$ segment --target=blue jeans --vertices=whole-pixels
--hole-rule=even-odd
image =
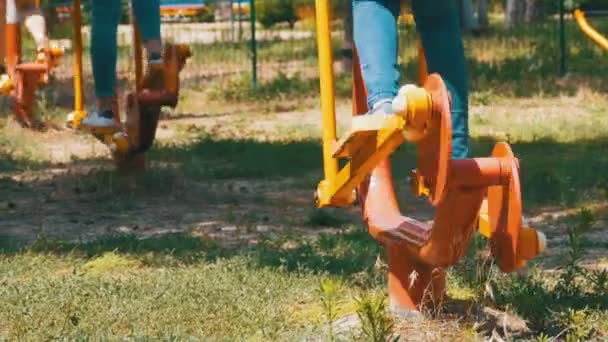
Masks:
[[[121,13],[121,0],[92,0],[91,41],[91,52],[93,75],[95,83],[95,93],[97,97],[114,97],[116,81],[117,55],[117,30]],[[161,35],[160,24],[160,5],[159,0],[132,0],[133,8],[137,23],[144,41],[156,39],[160,39]]]
[[[468,112],[468,84],[462,35],[459,24],[459,13],[454,0],[412,0],[412,7],[417,29],[423,45],[429,73],[439,73],[446,83],[452,99],[453,157],[457,159],[467,157],[469,148]],[[400,73],[397,63],[398,45],[397,18],[400,12],[400,0],[353,0],[354,38],[361,64],[363,76],[368,93],[368,104],[371,108],[377,101],[395,97],[399,89]]]

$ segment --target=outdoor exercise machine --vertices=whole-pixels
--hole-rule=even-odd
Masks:
[[[48,46],[41,50],[37,50],[35,62],[25,62],[22,53],[21,25],[16,0],[6,0],[7,11],[6,12],[6,28],[7,68],[8,74],[4,76],[4,80],[0,89],[0,94],[7,95],[13,97],[13,112],[16,120],[21,126],[29,128],[40,128],[43,126],[40,121],[36,119],[34,113],[35,109],[36,91],[38,87],[48,84],[52,69],[58,65],[60,60],[63,55],[63,50],[56,47],[52,48]]]
[[[491,250],[499,268],[505,272],[511,272],[521,268],[545,248],[545,237],[541,232],[523,226],[519,163],[508,144],[498,142],[490,157],[459,160],[451,159],[451,97],[440,75],[426,75],[426,64],[421,46],[419,55],[421,84],[403,87],[398,96],[399,109],[396,114],[387,116],[361,115],[367,112],[366,92],[355,48],[353,76],[353,115],[350,131],[338,141],[336,134],[334,83],[329,7],[329,0],[316,0],[317,25],[323,129],[322,137],[323,143],[324,178],[316,189],[315,198],[318,207],[348,207],[358,199],[369,234],[388,249],[388,282],[389,304],[392,312],[397,315],[441,302],[445,291],[445,268],[455,264],[462,258],[476,230],[490,240]],[[401,214],[393,186],[389,156],[404,142],[414,143],[417,148],[417,168],[411,174],[411,189],[416,196],[425,197],[436,210],[433,224],[429,225]],[[339,169],[339,160],[346,160],[346,165]]]
[[[587,17],[608,17],[608,10],[586,10],[579,8],[574,11],[574,17],[579,27],[583,32],[586,35],[593,41],[597,44],[604,49],[608,50],[608,38],[607,38],[591,26],[587,20]]]
[[[164,85],[163,90],[151,90],[149,85],[144,83],[143,47],[139,29],[132,13],[131,19],[133,46],[134,81],[130,85],[130,89],[126,91],[124,108],[125,120],[121,121],[119,104],[115,103],[114,108],[116,128],[93,129],[89,130],[96,138],[108,146],[112,153],[118,169],[126,172],[143,170],[145,166],[144,154],[152,145],[154,141],[161,110],[164,106],[174,107],[178,104],[180,86],[179,75],[191,53],[190,48],[186,45],[165,44],[163,53],[164,63],[163,71]],[[84,108],[83,71],[83,65],[82,58],[83,48],[81,27],[82,21],[81,0],[73,0],[74,49],[74,111],[68,115],[66,124],[69,128],[78,129],[84,129],[82,122],[87,114]]]

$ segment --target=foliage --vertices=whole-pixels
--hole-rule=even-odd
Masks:
[[[384,297],[366,294],[356,299],[358,305],[357,314],[361,322],[361,332],[364,341],[377,342],[396,341],[400,338],[397,336],[393,337],[394,324],[393,320],[389,315],[386,308]]]
[[[255,4],[258,22],[259,21],[266,29],[278,23],[285,22],[289,23],[289,24],[292,29],[297,20],[296,7],[296,3],[291,0],[256,0]]]

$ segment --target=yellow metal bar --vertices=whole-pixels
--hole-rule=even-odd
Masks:
[[[83,89],[83,77],[82,56],[83,50],[81,26],[82,26],[81,4],[81,0],[73,0],[73,15],[74,43],[74,105],[75,115],[84,112]]]
[[[591,39],[603,48],[608,50],[608,39],[597,31],[592,27],[590,25],[586,19],[585,15],[583,11],[579,9],[574,11],[574,16],[579,26],[584,33]]]
[[[323,152],[324,170],[325,180],[332,183],[336,177],[338,172],[338,161],[333,158],[333,145],[336,140],[335,90],[334,87],[333,60],[331,39],[330,18],[330,8],[328,0],[315,0],[317,18],[316,19],[318,52],[320,75],[321,104],[322,114],[322,130]]]
[[[345,166],[340,171],[333,182],[323,181],[319,186],[317,199],[319,207],[344,207],[352,204],[353,198],[353,191],[372,171],[381,161],[389,157],[405,140],[403,132],[405,121],[402,117],[397,116],[393,116],[386,119],[384,126],[380,129],[371,137],[366,135],[371,131],[359,131],[364,135],[359,137],[354,137],[353,141],[363,138],[367,140],[366,144],[360,146],[360,151],[352,157],[351,161]]]

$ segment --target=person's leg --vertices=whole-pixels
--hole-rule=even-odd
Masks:
[[[29,0],[18,0],[17,2],[19,13],[19,20],[24,23],[34,40],[38,51],[45,50],[48,46],[46,30],[46,21],[41,11],[37,6],[35,1]]]
[[[160,4],[159,0],[132,0],[133,8],[135,16],[147,54],[147,69],[143,81],[143,87],[149,89],[162,89],[164,85],[163,70],[162,42],[161,35]]]
[[[412,6],[417,28],[424,48],[428,66],[428,73],[439,73],[445,81],[450,92],[452,100],[453,158],[458,159],[468,157],[469,147],[468,112],[469,99],[468,80],[462,35],[459,23],[459,16],[455,0],[413,0]]]
[[[96,106],[97,104],[96,112],[91,113],[83,120],[83,124],[87,126],[103,127],[113,125],[113,109],[115,97],[117,58],[117,29],[120,16],[121,4],[121,0],[92,0],[92,7],[91,30],[91,54],[95,93],[97,99]]]
[[[373,112],[380,107],[385,107],[383,111],[390,111],[390,103],[397,94],[399,86],[400,75],[397,63],[398,45],[397,19],[400,9],[400,0],[353,0],[354,39],[358,54],[364,80],[368,93],[368,105]]]
[[[162,59],[162,45],[160,25],[161,25],[160,14],[160,0],[132,0],[135,17],[142,36],[142,39],[147,52],[149,62],[153,62]]]

